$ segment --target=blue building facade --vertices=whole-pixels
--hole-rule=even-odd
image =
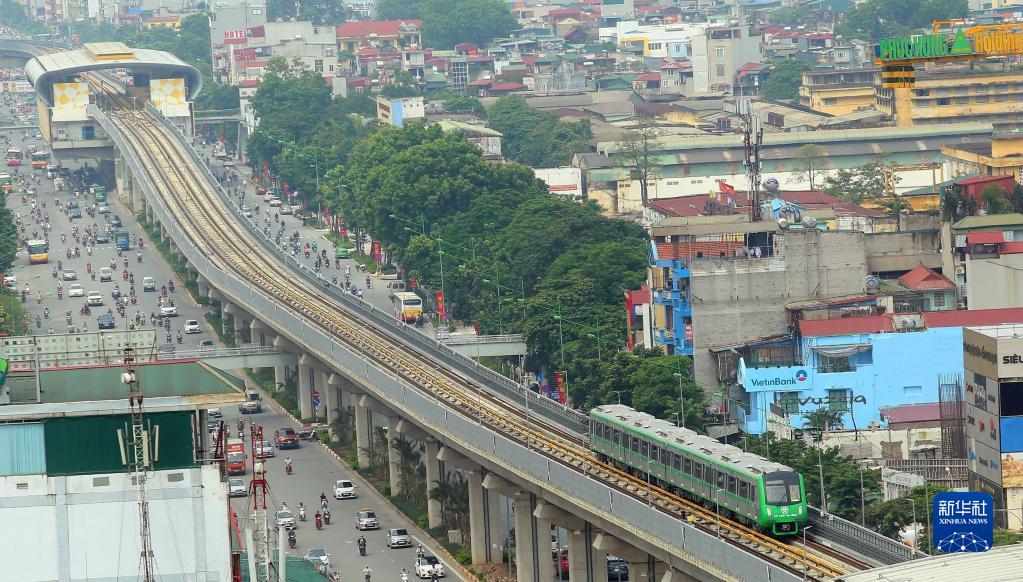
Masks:
[[[667,246],[659,246],[651,240],[649,252],[650,289],[651,287],[652,336],[655,344],[665,347],[666,353],[693,356],[691,273],[688,258],[682,258],[671,254],[672,249]]]
[[[796,362],[786,366],[758,365],[739,360],[738,383],[743,386],[749,397],[749,409],[744,416],[745,426],[740,427],[749,434],[761,434],[767,430],[767,413],[773,404],[785,411],[792,428],[807,428],[807,415],[823,410],[835,413],[839,419],[835,428],[864,429],[873,421],[881,423],[880,409],[896,405],[938,402],[940,382],[963,374],[963,334],[961,325],[909,331],[887,331],[803,337],[793,340],[798,343]]]

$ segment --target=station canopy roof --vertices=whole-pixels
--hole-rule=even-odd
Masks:
[[[78,50],[48,53],[34,57],[25,66],[26,75],[38,94],[48,106],[53,106],[53,84],[66,81],[84,72],[108,70],[124,70],[148,74],[152,78],[185,78],[189,101],[193,100],[202,87],[202,79],[199,71],[169,52],[147,49],[130,48],[119,42],[86,43],[83,48]]]

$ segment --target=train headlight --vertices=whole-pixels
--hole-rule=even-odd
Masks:
[[[799,506],[797,510],[797,514],[802,516],[803,510],[802,506]]]
[[[772,508],[768,507],[767,507],[766,511],[768,516],[773,516],[773,513]]]

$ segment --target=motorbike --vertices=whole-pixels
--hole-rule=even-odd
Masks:
[[[286,463],[285,466],[285,470],[287,475],[291,475],[293,471],[293,467],[290,463]],[[329,517],[327,520],[328,524],[329,522]]]
[[[302,521],[306,521],[306,512],[304,507],[300,507],[298,512],[299,514],[299,520]]]
[[[366,543],[364,540],[360,539],[358,543],[358,547],[360,556],[365,556],[366,554]]]
[[[315,514],[315,525],[317,530],[318,530],[322,529],[323,523],[322,518],[319,514]]]
[[[330,520],[330,512],[325,507],[322,512],[323,516],[324,523],[329,526]]]
[[[292,532],[289,532],[288,541],[289,548],[295,549],[294,548],[296,547],[297,543],[296,535],[295,535],[294,531],[290,531]]]
[[[173,282],[174,281],[169,281],[168,286],[168,288],[169,292],[174,293],[175,291],[175,286]]]

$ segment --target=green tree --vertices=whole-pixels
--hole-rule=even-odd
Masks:
[[[512,160],[534,167],[551,167],[569,165],[575,153],[591,151],[592,132],[588,120],[576,123],[564,122],[558,119],[552,114],[531,108],[523,97],[509,94],[498,99],[487,112],[491,127],[502,134],[502,149],[505,156]]]
[[[644,358],[631,377],[632,391],[632,404],[634,408],[653,415],[659,418],[671,419],[673,413],[681,414],[684,408],[685,427],[699,431],[703,430],[703,412],[706,407],[704,391],[692,380],[692,361],[689,357],[669,356]],[[685,405],[680,404],[680,393]]]
[[[594,298],[603,303],[616,303],[620,301],[625,291],[635,289],[645,282],[647,271],[647,243],[641,239],[628,239],[619,241],[597,242],[576,247],[565,252],[552,263],[545,273],[545,279],[558,280],[570,273],[579,273],[599,284],[600,293]]]
[[[892,539],[899,540],[899,533],[913,525],[914,514],[920,533],[920,543],[922,548],[930,534],[926,529],[927,520],[927,512],[931,511],[934,496],[949,489],[933,485],[912,487],[908,496],[898,498],[888,501],[881,501],[870,506],[867,513],[867,523],[870,528]]]
[[[822,146],[815,144],[806,144],[797,151],[792,170],[794,175],[801,181],[808,182],[810,190],[815,190],[830,168],[830,164],[826,161],[827,150]]]
[[[391,82],[385,85],[381,89],[381,94],[386,97],[392,98],[409,97],[419,96],[421,93],[415,81],[409,73],[405,71],[399,71]]]
[[[457,96],[443,102],[444,110],[450,113],[466,113],[475,115],[482,118],[486,118],[487,114],[486,110],[478,98],[473,97],[461,96]]]
[[[344,3],[330,0],[306,0],[299,2],[292,0],[268,0],[267,5],[268,18],[272,21],[282,20],[286,21],[293,19],[300,21],[310,21],[318,25],[337,25],[345,21],[346,14]],[[300,12],[296,15],[296,7],[300,7]]]
[[[895,172],[895,165],[883,159],[879,158],[859,167],[848,169],[841,169],[825,178],[822,190],[826,193],[856,203],[866,199],[876,199],[889,195],[900,179]]]
[[[1014,212],[1013,204],[1006,198],[1005,193],[1001,186],[994,184],[989,184],[982,189],[981,194],[985,201],[984,207],[988,214],[1005,214]]]
[[[808,63],[792,58],[777,61],[773,62],[773,69],[763,84],[763,94],[765,98],[776,101],[796,101],[799,96],[799,88],[802,83],[802,72],[809,68]]]
[[[423,40],[425,45],[440,48],[450,48],[461,42],[469,42],[482,46],[496,38],[505,37],[519,25],[503,0],[426,0],[420,9],[423,22]]]
[[[850,38],[873,40],[907,35],[918,29],[930,29],[932,20],[945,20],[965,17],[968,13],[968,4],[966,0],[907,0],[900,2],[890,2],[886,0],[870,0],[854,6],[844,13],[835,27],[835,33]]]
[[[422,19],[422,10],[426,0],[377,0],[374,5],[376,17],[380,20],[397,20]]]
[[[942,221],[955,222],[969,216],[975,215],[978,209],[976,200],[971,197],[967,197],[964,193],[964,188],[958,184],[951,184],[943,189],[941,197]]]
[[[660,166],[659,153],[660,149],[659,130],[653,120],[643,120],[636,129],[626,134],[620,144],[620,152],[623,160],[627,162],[631,169],[631,179],[639,181],[642,207],[647,208],[649,200],[649,184],[660,176]],[[615,214],[618,210],[616,206],[611,211]]]

